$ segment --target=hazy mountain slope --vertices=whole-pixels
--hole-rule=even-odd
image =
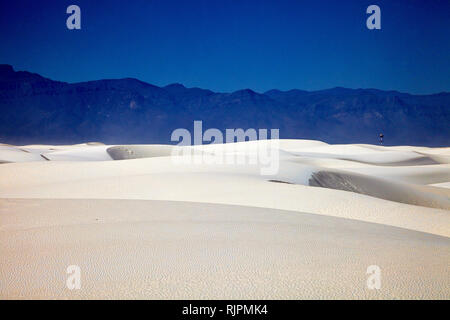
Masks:
[[[180,127],[192,130],[194,120],[203,120],[204,130],[213,127],[223,130],[227,128],[280,128],[280,138],[317,139],[332,143],[377,143],[378,133],[384,132],[386,144],[403,144],[433,146],[448,145],[450,141],[450,93],[427,95],[417,95],[372,89],[355,89],[337,88],[312,92],[297,90],[285,91],[272,90],[263,94],[247,89],[229,93],[218,93],[198,88],[186,88],[179,84],[159,87],[134,79],[101,80],[70,84],[51,80],[29,72],[15,72],[11,66],[0,64],[0,141],[13,144],[32,143],[76,143],[84,141],[102,141],[106,143],[169,143],[172,130]]]

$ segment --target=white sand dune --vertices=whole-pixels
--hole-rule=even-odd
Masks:
[[[433,186],[441,188],[450,188],[450,182],[444,182],[446,183],[442,183],[430,184],[430,186]]]
[[[354,161],[368,164],[372,164],[382,166],[409,166],[422,165],[439,164],[439,162],[430,157],[420,155],[415,153],[411,153],[390,151],[382,153],[377,152],[357,154],[340,154],[330,153],[308,152],[292,152],[293,155],[312,158],[319,158],[336,159]]]
[[[255,141],[223,145],[207,145],[181,148],[161,145],[120,145],[84,144],[72,146],[0,146],[0,173],[0,224],[1,250],[6,253],[0,260],[1,298],[39,298],[44,297],[73,298],[295,298],[449,298],[450,287],[448,274],[450,226],[450,165],[446,159],[450,156],[450,148],[390,147],[363,145],[329,145],[320,141],[299,140]],[[69,264],[78,264],[88,271],[85,291],[67,291],[57,270]],[[372,264],[378,265],[388,273],[385,291],[367,291],[365,269]],[[271,175],[260,175],[265,164],[251,162],[261,146],[267,146],[269,152],[276,151],[279,170]],[[173,156],[173,151],[196,150],[194,157]],[[243,163],[221,163],[223,155],[238,157]],[[47,285],[38,284],[42,276],[49,281]],[[33,279],[34,270],[40,275]]]
[[[107,152],[113,160],[122,160],[143,158],[162,157],[171,155],[175,146],[165,145],[143,145],[145,146],[133,145],[127,146],[115,146],[107,148]]]
[[[41,153],[47,160],[56,161],[103,161],[114,160],[107,152],[108,146],[102,145],[99,146],[95,145],[96,146],[80,146],[76,148],[70,149],[66,149],[48,152]]]
[[[313,173],[310,179],[310,186],[322,187],[359,193],[383,199],[409,204],[434,208],[438,208],[450,210],[450,190],[441,190],[426,186],[417,186],[378,178],[365,175],[335,171],[319,171]]]
[[[6,144],[0,144],[0,161],[7,163],[10,162],[24,162],[52,160],[55,161],[97,161],[112,160],[106,152],[107,146],[98,142],[91,142],[75,145],[62,145],[58,146],[40,145],[36,145],[14,146]]]
[[[4,163],[15,162],[21,162],[40,161],[44,161],[46,160],[39,155],[40,154],[31,153],[25,150],[26,149],[21,149],[13,146],[1,145],[0,146],[0,162]]]
[[[2,222],[0,245],[2,256],[0,260],[0,298],[48,298],[71,299],[108,298],[183,299],[358,299],[449,299],[448,260],[450,256],[450,240],[444,237],[376,224],[312,214],[259,208],[178,202],[123,200],[18,200],[0,200],[0,215]],[[366,270],[369,265],[378,265],[383,273],[381,290],[369,290],[366,285],[367,277]],[[65,286],[68,265],[78,265],[81,269],[81,289],[70,291]]]
[[[353,168],[345,168],[346,171],[379,177],[407,183],[422,185],[445,182],[450,180],[450,165],[446,164],[442,164],[440,165],[410,166],[392,167],[379,167],[377,166]]]

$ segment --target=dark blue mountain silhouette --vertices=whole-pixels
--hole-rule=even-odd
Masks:
[[[386,145],[405,144],[409,145],[446,146],[450,145],[450,92],[428,95],[414,95],[392,91],[338,88],[316,91],[291,90],[287,91],[271,90],[261,94],[248,89],[227,93],[219,93],[197,88],[187,88],[180,84],[172,84],[161,88],[135,79],[102,80],[77,83],[68,83],[50,80],[37,74],[22,71],[16,72],[10,65],[0,65],[0,142],[15,144],[42,143],[78,143],[88,141],[100,141],[113,144],[130,143],[169,143],[172,131],[177,128],[193,129],[193,120],[202,120],[204,129],[213,127],[222,130],[229,128],[280,128],[280,138],[316,139],[331,143],[378,143],[378,133],[384,133]]]

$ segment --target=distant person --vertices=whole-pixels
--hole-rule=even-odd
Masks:
[[[383,140],[384,136],[381,132],[379,135],[380,142],[381,146],[383,144]]]

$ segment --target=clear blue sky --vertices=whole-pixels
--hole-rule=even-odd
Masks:
[[[310,1],[180,0],[132,0],[124,1],[106,0],[38,0],[0,0],[0,63],[12,64],[16,70],[29,70],[57,80],[73,82],[110,78],[134,77],[153,84],[162,85],[178,82],[190,87],[195,86],[220,91],[230,91],[247,88],[260,92],[274,88],[285,90],[294,88],[313,90],[336,87],[392,89],[413,93],[433,93],[450,90],[450,0],[360,1]],[[367,30],[365,9],[371,4],[378,4],[381,9],[382,30]],[[66,25],[66,7],[75,3],[81,7],[81,30],[67,30]]]

